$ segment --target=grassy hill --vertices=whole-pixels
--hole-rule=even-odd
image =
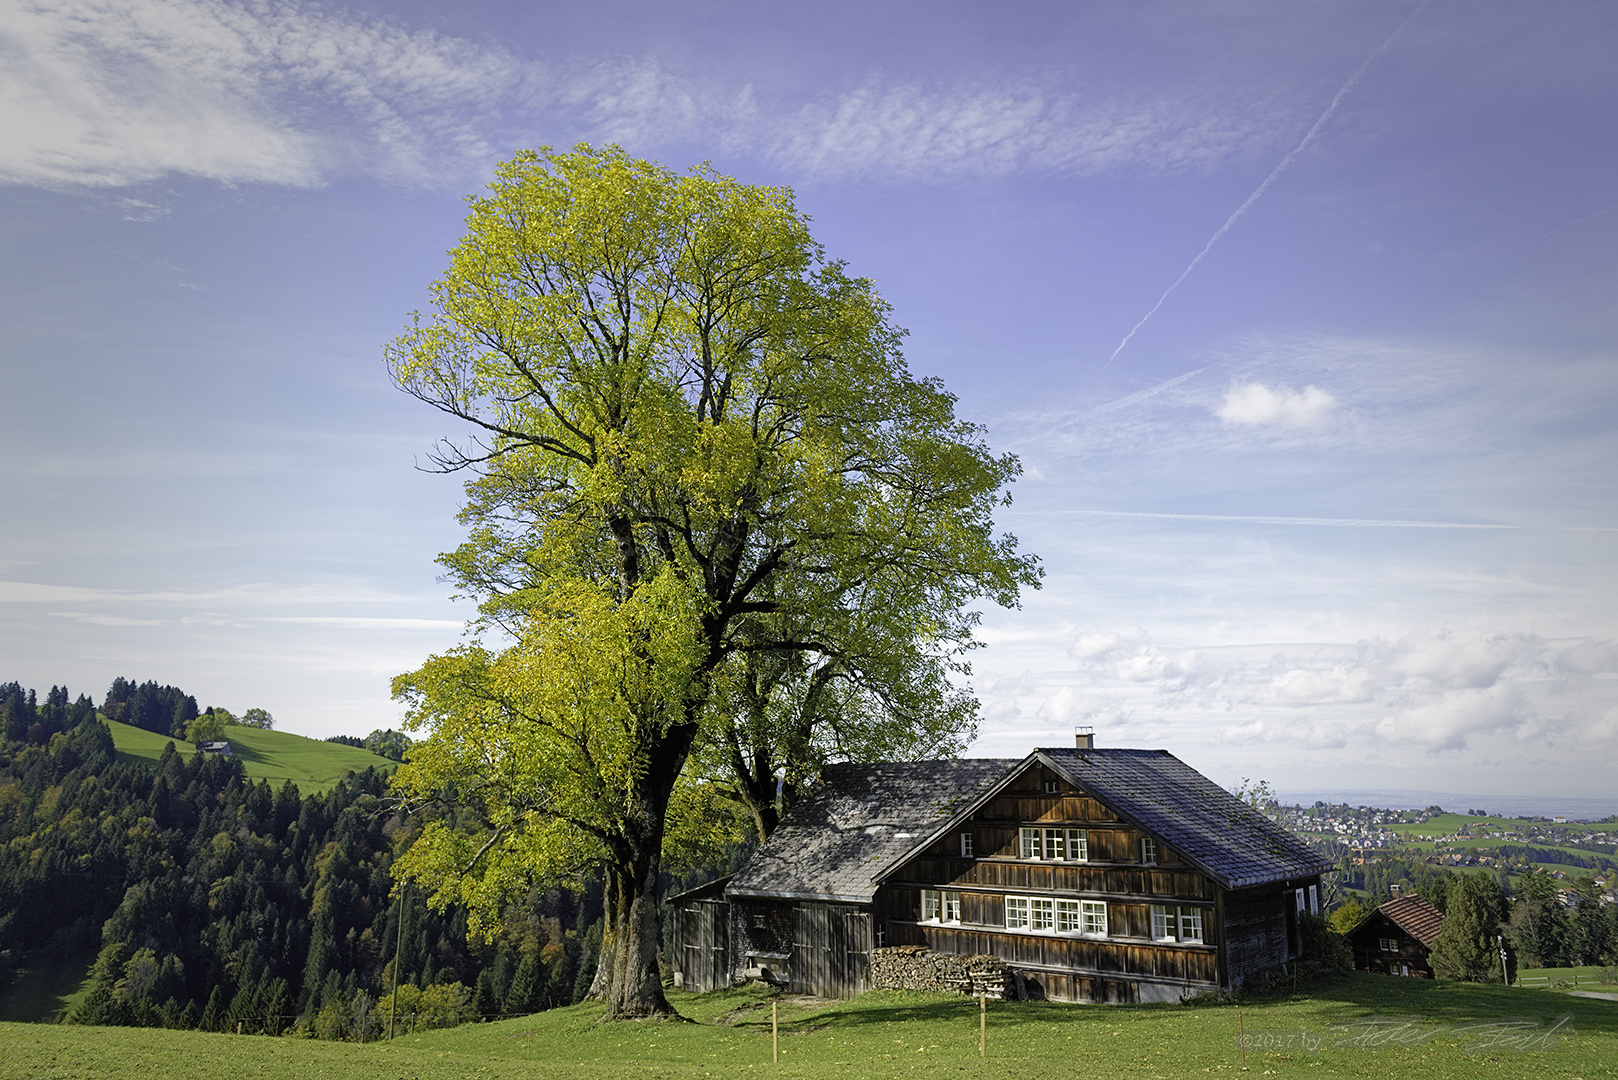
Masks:
[[[1247,1070],[1255,1075],[1423,1080],[1484,1076],[1618,1077],[1618,1010],[1613,1003],[1547,991],[1441,983],[1358,974],[1318,987],[1313,996],[1227,1007],[990,1004],[985,1058],[978,1058],[978,1005],[958,997],[880,992],[837,1004],[784,998],[779,1006],[781,1060],[772,1062],[770,1001],[756,987],[670,998],[695,1023],[599,1024],[599,1008],[589,1005],[364,1045],[159,1030],[0,1024],[0,1076],[97,1078],[250,1076],[273,1080],[326,1076],[460,1080],[469,1077],[563,1080],[620,1080],[626,1076],[693,1078],[759,1076],[824,1080],[943,1076],[960,1079],[1088,1076],[1154,1079],[1242,1072],[1237,1027],[1250,1034],[1306,1031],[1329,1039],[1319,1052],[1247,1050]],[[1542,1034],[1564,1016],[1572,1017],[1540,1050],[1476,1045],[1488,1035],[1456,1032],[1455,1026],[1512,1018],[1538,1020]],[[1328,1029],[1389,1016],[1415,1019],[1408,1029],[1411,1045],[1351,1046]]]
[[[267,779],[276,787],[287,779],[292,779],[304,795],[329,790],[344,773],[373,767],[392,769],[397,763],[355,747],[325,742],[286,732],[233,726],[225,731],[234,757],[243,762],[247,776],[255,780]],[[168,742],[174,741],[178,752],[188,760],[197,750],[190,744],[115,721],[106,721],[112,733],[114,743],[121,757],[157,760]]]

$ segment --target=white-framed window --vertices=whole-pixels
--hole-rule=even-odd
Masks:
[[[1020,856],[1025,859],[1049,861],[1088,861],[1087,831],[1080,829],[1021,827],[1020,832]]]
[[[974,835],[971,831],[961,832],[959,837],[960,845],[960,856],[971,859],[974,855]]]
[[[1146,864],[1155,864],[1158,860],[1158,845],[1154,838],[1147,837],[1141,837],[1141,861]]]
[[[1397,939],[1389,938],[1380,938],[1379,944],[1382,951],[1393,952],[1398,952],[1398,943]]]
[[[1310,914],[1319,916],[1320,912],[1318,890],[1318,886],[1314,885],[1308,886],[1308,905]]]
[[[948,923],[959,923],[961,919],[961,896],[960,892],[947,891],[941,893],[942,921]]]
[[[1006,901],[1006,928],[1048,933],[1106,936],[1108,931],[1107,906],[1105,902],[1035,896],[1031,897],[1007,896]]]
[[[1059,781],[1054,779],[1046,779],[1043,786],[1045,794],[1054,794],[1059,793],[1060,787]]]
[[[940,914],[940,895],[938,891],[923,889],[921,893],[921,921],[938,921]]]
[[[1006,928],[1011,929],[1027,929],[1030,925],[1030,902],[1028,897],[1013,897],[1007,896],[1005,901],[1006,919]]]
[[[1152,938],[1161,941],[1176,941],[1202,943],[1204,939],[1204,912],[1200,907],[1167,905],[1151,905],[1150,910]]]

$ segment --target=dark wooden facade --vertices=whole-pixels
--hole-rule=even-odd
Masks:
[[[1044,767],[1026,770],[967,819],[888,877],[876,906],[890,944],[923,944],[942,952],[992,954],[1023,972],[1027,983],[1053,1000],[1125,1002],[1178,999],[1185,989],[1221,986],[1219,887],[1165,845],[1157,844],[1152,863],[1145,862],[1142,841],[1155,839]],[[1056,929],[1008,928],[1007,897],[1104,903],[1106,934]],[[1201,941],[1154,939],[1152,907],[1174,910],[1173,937],[1180,938],[1179,917],[1183,908],[1198,912]],[[1083,830],[1086,858],[1044,858],[1044,829],[1059,828],[1065,857],[1069,829]],[[922,890],[959,892],[959,919],[923,919]],[[1039,859],[1024,859],[1023,830],[1041,829]],[[963,856],[963,833],[972,854]]]
[[[1302,847],[1274,857],[1287,860],[1273,878],[1228,854],[1247,850],[1224,834],[1269,827],[1247,808],[1210,804],[1224,863],[1200,863],[1165,838],[1170,835],[1198,836],[1182,823],[1157,832],[1126,816],[1058,770],[1043,750],[1015,765],[980,795],[924,830],[903,822],[886,826],[877,801],[867,800],[857,819],[831,797],[824,835],[841,837],[843,860],[829,872],[848,895],[825,899],[802,890],[817,883],[802,868],[820,843],[804,825],[770,877],[744,868],[724,894],[729,903],[729,977],[762,968],[797,992],[846,997],[869,988],[869,950],[875,946],[922,945],[942,953],[995,955],[1018,973],[1027,992],[1054,1000],[1128,1003],[1179,1000],[1187,992],[1234,987],[1255,972],[1302,955],[1299,912],[1318,909],[1320,860]],[[892,858],[862,857],[873,865],[864,896],[853,894],[849,869],[863,842],[881,844],[884,827],[895,837],[910,837]],[[707,924],[681,913],[676,932],[681,962],[696,973]],[[1199,790],[1173,808],[1211,798]],[[687,986],[714,976],[683,974]],[[1296,843],[1271,832],[1268,845]],[[851,774],[842,800],[859,789]],[[766,882],[784,880],[773,895]]]
[[[1403,977],[1434,978],[1429,955],[1442,923],[1442,916],[1419,898],[1407,897],[1382,906],[1364,919],[1346,935],[1353,952],[1355,969]]]

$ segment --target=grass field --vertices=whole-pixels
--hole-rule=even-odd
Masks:
[[[267,779],[276,787],[287,779],[293,780],[303,794],[327,791],[348,771],[362,771],[369,767],[394,768],[394,762],[359,748],[312,739],[286,732],[233,726],[227,729],[225,737],[231,744],[233,755],[244,763],[247,776],[253,780]],[[177,751],[188,760],[196,751],[192,744],[162,736],[130,725],[108,721],[119,756],[157,761],[168,742],[175,741]]]
[[[1548,982],[1562,989],[1573,988],[1597,990],[1610,990],[1618,985],[1618,967],[1581,966],[1566,968],[1520,968],[1517,974],[1518,982],[1531,984]]]
[[[21,958],[13,977],[0,991],[0,1022],[51,1020],[73,1007],[88,989],[88,970],[96,958],[97,944],[90,944],[65,957],[45,955],[45,950],[37,950]]]
[[[877,992],[851,1002],[807,1003],[785,998],[779,1007],[781,1061],[772,1062],[769,1000],[753,987],[697,996],[675,993],[671,1000],[696,1023],[598,1024],[599,1010],[590,1005],[365,1045],[151,1030],[0,1024],[0,1077],[81,1080],[125,1077],[206,1078],[229,1076],[292,1080],[322,1076],[385,1080],[543,1077],[548,1080],[623,1080],[627,1077],[891,1078],[939,1075],[955,1078],[1123,1077],[1156,1080],[1242,1071],[1237,1033],[1306,1031],[1328,1039],[1324,1050],[1277,1053],[1248,1050],[1247,1070],[1256,1075],[1416,1080],[1478,1077],[1618,1078],[1618,1003],[1576,998],[1561,993],[1397,979],[1358,974],[1316,988],[1314,997],[1246,1005],[1196,1008],[990,1004],[985,1058],[978,1058],[978,1005],[957,997]],[[1406,1017],[1408,1045],[1350,1046],[1327,1030],[1375,1017]],[[1537,1020],[1544,1049],[1516,1050],[1453,1027],[1506,1018]],[[1563,1016],[1572,1016],[1554,1035],[1543,1037]]]
[[[1418,835],[1447,836],[1454,834],[1458,828],[1468,825],[1507,828],[1576,828],[1582,831],[1603,832],[1618,831],[1618,823],[1579,825],[1554,825],[1549,822],[1496,816],[1482,817],[1471,817],[1454,814],[1441,814],[1433,817],[1422,823],[1391,823],[1380,827],[1404,836]]]

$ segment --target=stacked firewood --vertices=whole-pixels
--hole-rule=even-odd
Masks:
[[[984,994],[999,1000],[1005,996],[1009,973],[1004,963],[995,957],[984,954],[966,956],[933,952],[924,946],[907,945],[872,950],[870,954],[871,984],[876,988],[964,993],[973,996]]]

